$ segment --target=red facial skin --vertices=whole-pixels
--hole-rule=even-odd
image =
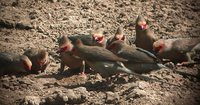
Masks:
[[[138,24],[138,27],[139,25],[140,29],[145,30],[149,27],[148,26],[146,22],[147,21],[140,21]]]
[[[154,46],[153,50],[158,53],[161,53],[164,47],[164,44],[160,43],[158,44],[160,45]]]
[[[26,70],[30,71],[31,70],[31,66],[30,66],[25,62],[23,62],[23,65],[25,69]]]
[[[66,46],[57,51],[57,53],[59,53],[64,52],[68,50],[68,46]]]
[[[104,39],[104,36],[99,36],[93,35],[93,40],[94,40],[99,43],[102,43]]]
[[[148,25],[147,24],[143,24],[142,26],[141,24],[141,29],[143,30],[147,29]]]

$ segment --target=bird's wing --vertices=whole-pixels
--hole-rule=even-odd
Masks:
[[[74,44],[78,38],[79,39],[85,44],[83,45],[92,45],[93,44],[92,40],[92,36],[90,35],[73,35],[75,36],[71,36],[67,37],[72,41],[72,44]]]
[[[0,66],[6,66],[11,65],[14,59],[15,55],[11,53],[9,53],[1,52],[0,55]]]
[[[178,39],[174,41],[172,45],[172,49],[176,51],[183,51],[181,52],[185,53],[191,50],[196,44],[200,43],[200,39],[196,38],[195,40],[195,38],[191,39],[185,38],[183,39]]]
[[[151,53],[147,51],[140,48],[135,48],[137,49],[123,50],[118,52],[118,54],[119,56],[124,58],[128,60],[129,62],[144,63],[155,63],[156,60],[159,60],[155,57],[156,56]]]
[[[82,57],[89,61],[128,61],[124,59],[117,56],[108,50],[104,48],[95,46],[85,46],[81,48],[80,49],[81,57]]]

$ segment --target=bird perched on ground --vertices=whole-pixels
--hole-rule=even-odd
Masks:
[[[32,64],[31,74],[32,73],[39,73],[39,71],[44,72],[50,63],[49,59],[48,52],[44,50],[33,48],[27,50],[24,52],[24,56],[25,55],[31,60]]]
[[[165,67],[165,66],[161,64],[159,60],[156,56],[149,52],[140,48],[131,46],[126,44],[125,42],[118,40],[119,41],[115,41],[109,46],[106,48],[108,49],[115,54],[120,57],[128,60],[127,62],[123,62],[126,67],[134,72],[139,73],[147,73],[154,70],[160,69]]]
[[[61,74],[64,70],[65,66],[67,66],[71,69],[79,69],[83,66],[82,62],[84,61],[82,60],[78,57],[74,56],[71,51],[72,51],[73,47],[74,46],[68,38],[67,36],[62,36],[58,41],[60,50],[57,52],[60,53],[61,63],[60,68],[61,66],[60,70]]]
[[[153,44],[157,39],[154,35],[153,31],[151,30],[146,21],[141,15],[139,15],[136,20],[136,27],[135,25],[136,33],[136,37],[135,44],[136,46],[148,51],[153,52]]]
[[[182,63],[180,62],[184,63],[182,64],[192,62],[191,60],[191,56],[189,52],[196,50],[200,49],[199,48],[198,45],[200,42],[200,38],[194,38],[190,39],[186,38],[181,38],[183,39],[165,39],[167,40],[162,39],[158,40],[159,41],[154,42],[153,46],[153,50],[157,53],[156,56],[161,59],[168,59],[173,62],[176,63]]]
[[[104,35],[103,34],[103,30],[101,29],[97,29],[95,30],[89,35],[80,35],[72,36],[66,37],[68,36],[62,36],[59,40],[59,42],[58,40],[60,50],[57,52],[60,52],[61,58],[61,67],[60,72],[62,73],[64,70],[65,65],[69,67],[71,69],[81,69],[82,73],[81,73],[85,78],[85,73],[84,75],[86,64],[85,66],[85,62],[76,56],[72,55],[71,51],[74,45],[73,44],[77,41],[75,40],[79,39],[83,40],[83,43],[90,46],[94,46],[105,47],[106,45],[106,40]]]
[[[113,53],[106,49],[101,47],[95,46],[89,46],[83,45],[82,41],[78,39],[76,42],[74,49],[72,50],[75,55],[80,57],[82,59],[95,71],[99,73],[104,77],[108,77],[119,72],[132,72],[126,68],[123,64],[122,61],[126,61],[126,59],[121,58],[113,54]]]
[[[2,75],[7,74],[18,73],[22,73],[27,72],[31,70],[32,64],[28,57],[24,55],[18,55],[11,53],[5,52],[1,52],[0,55],[0,74]]]
[[[72,51],[76,56],[78,56],[86,62],[93,70],[97,72],[103,77],[109,77],[115,74],[120,73],[126,73],[135,75],[141,78],[146,80],[147,79],[152,80],[151,78],[144,76],[138,74],[125,67],[123,63],[121,62],[125,62],[128,60],[119,57],[114,54],[110,51],[104,48],[95,46],[89,46],[83,45],[82,41],[78,39],[76,42],[75,46]]]
[[[116,31],[115,35],[110,37],[111,38],[108,38],[107,42],[107,46],[108,46],[113,42],[117,40],[122,40],[126,42],[127,44],[131,44],[130,43],[127,39],[123,32],[123,28],[122,27],[118,27],[118,29]]]
[[[67,37],[72,41],[72,44],[74,44],[77,39],[81,39],[85,45],[94,46],[106,47],[106,44],[107,40],[103,34],[103,29],[99,28],[95,30],[94,30],[89,34],[91,35],[76,35]]]

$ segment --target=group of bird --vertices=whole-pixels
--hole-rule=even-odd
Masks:
[[[89,69],[93,70],[98,73],[103,77],[109,77],[115,74],[121,73],[125,73],[142,76],[139,74],[148,73],[154,70],[158,70],[162,68],[167,68],[161,63],[168,61],[178,64],[182,65],[193,64],[197,62],[195,57],[200,51],[200,38],[190,38],[168,39],[160,39],[156,38],[153,32],[150,28],[147,22],[143,16],[139,15],[136,20],[136,26],[135,24],[136,34],[136,38],[134,43],[130,45],[130,42],[124,34],[122,27],[119,27],[116,31],[115,35],[106,38],[104,34],[102,29],[98,29],[94,30],[88,35],[81,35],[83,34],[68,36],[64,35],[58,39],[59,48],[60,49],[56,52],[60,54],[61,63],[59,71],[61,74],[65,70],[65,66],[71,69],[78,69],[83,72],[80,73],[84,75],[85,69]],[[0,52],[0,68],[1,74],[16,73],[24,72],[37,73],[40,71],[43,72],[47,68],[50,63],[47,51],[38,49],[30,49],[25,51],[23,55],[17,55],[5,52]]]

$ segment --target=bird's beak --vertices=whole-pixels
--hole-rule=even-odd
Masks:
[[[147,29],[147,24],[143,24],[142,26],[141,24],[141,29],[143,30]]]
[[[28,66],[30,67],[27,69],[31,70],[32,68],[32,66]]]

